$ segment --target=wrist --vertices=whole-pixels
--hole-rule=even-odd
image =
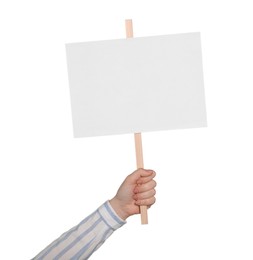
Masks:
[[[119,200],[115,197],[109,200],[109,202],[111,206],[119,217],[124,220],[125,220],[129,217],[129,213],[128,215],[127,213],[124,209],[124,208],[121,203],[120,200]]]

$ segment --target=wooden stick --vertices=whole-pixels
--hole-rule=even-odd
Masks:
[[[135,140],[136,159],[137,167],[137,169],[142,168],[144,168],[143,158],[142,143],[142,138],[141,133],[136,133],[134,134]],[[129,38],[133,38],[133,28],[132,21],[131,19],[127,19],[126,21],[125,19],[126,33],[126,37]],[[140,206],[141,220],[141,224],[148,224],[148,217],[147,210],[147,206]]]
[[[126,32],[126,38],[133,38],[133,26],[132,21],[131,19],[127,19],[125,20]]]
[[[142,137],[141,133],[136,133],[134,134],[135,140],[136,157],[137,169],[142,168],[144,168],[143,158],[142,143]],[[141,220],[141,224],[148,224],[148,217],[147,210],[147,206],[140,206]]]

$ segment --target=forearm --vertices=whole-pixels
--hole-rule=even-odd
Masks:
[[[112,208],[109,202],[106,202],[101,206],[93,213],[76,226],[60,236],[59,238],[52,243],[33,259],[35,260],[41,260],[64,259],[83,259],[81,260],[88,259],[91,254],[101,246],[104,242],[113,232],[124,224],[126,222],[119,218]]]

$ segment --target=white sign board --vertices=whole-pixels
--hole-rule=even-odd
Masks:
[[[206,126],[206,113],[203,80],[200,33],[187,33],[183,34],[123,39],[93,42],[74,43],[66,44],[68,69],[74,132],[74,137],[81,137],[142,132],[184,128],[201,127]]]

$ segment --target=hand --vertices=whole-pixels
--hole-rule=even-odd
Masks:
[[[134,172],[126,177],[126,178],[118,190],[114,198],[109,201],[111,205],[116,212],[122,219],[126,220],[129,216],[140,213],[140,206],[145,206],[149,207],[155,203],[155,199],[154,194],[155,196],[156,190],[155,192],[156,183],[153,179],[156,174],[153,170],[138,169]]]

